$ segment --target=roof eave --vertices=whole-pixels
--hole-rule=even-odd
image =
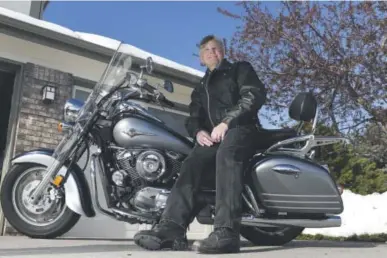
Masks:
[[[56,42],[66,43],[65,44],[76,48],[80,48],[88,52],[92,52],[93,53],[109,59],[113,56],[115,50],[90,42],[78,39],[58,32],[37,26],[17,19],[13,19],[6,16],[0,14],[0,23],[4,24],[11,27],[27,32],[32,33]],[[166,66],[161,64],[155,63],[154,66],[155,71],[162,73],[185,80],[188,80],[195,83],[201,80],[199,76]],[[143,58],[137,57],[132,60],[136,63],[141,63],[142,65],[145,61]]]

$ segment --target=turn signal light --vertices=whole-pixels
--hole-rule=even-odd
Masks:
[[[59,122],[57,128],[58,132],[62,133],[63,129],[63,123],[60,122],[60,124]]]
[[[53,184],[57,187],[59,187],[62,182],[64,178],[60,175],[57,175],[53,181]]]

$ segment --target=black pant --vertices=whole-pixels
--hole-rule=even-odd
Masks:
[[[257,136],[257,128],[253,126],[244,126],[228,130],[222,143],[211,146],[211,147],[196,145],[183,163],[180,173],[180,175],[169,196],[166,207],[160,221],[167,220],[172,221],[186,228],[191,221],[193,212],[195,207],[195,197],[200,185],[201,180],[204,171],[212,173],[215,171],[207,168],[216,162],[216,202],[215,210],[214,227],[228,227],[238,231],[240,226],[242,203],[241,195],[243,190],[243,170],[245,163],[254,153]]]

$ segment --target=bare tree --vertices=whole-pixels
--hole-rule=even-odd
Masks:
[[[281,3],[281,9],[278,15],[272,13],[259,2],[240,2],[236,3],[242,8],[243,15],[237,15],[218,7],[219,12],[241,22],[228,46],[228,56],[233,60],[246,60],[251,62],[267,85],[269,91],[266,118],[274,124],[279,122],[272,120],[273,112],[278,114],[286,108],[294,96],[301,91],[313,91],[318,99],[323,117],[323,122],[335,128],[337,133],[348,135],[363,134],[370,121],[386,131],[387,119],[385,110],[387,106],[387,45],[386,41],[387,33],[387,2],[311,2],[307,1],[297,2],[286,1]]]

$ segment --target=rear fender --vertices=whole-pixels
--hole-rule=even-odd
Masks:
[[[77,164],[73,164],[70,169],[70,173],[64,185],[65,192],[66,204],[70,209],[78,214],[88,217],[95,217],[95,212],[93,208],[92,203],[89,186],[81,168]],[[54,151],[51,149],[39,149],[33,150],[21,154],[12,159],[11,162],[12,165],[16,164],[25,163],[33,163],[42,165],[47,167],[51,165],[55,160],[52,156]],[[63,165],[58,174],[65,175],[68,168]]]

